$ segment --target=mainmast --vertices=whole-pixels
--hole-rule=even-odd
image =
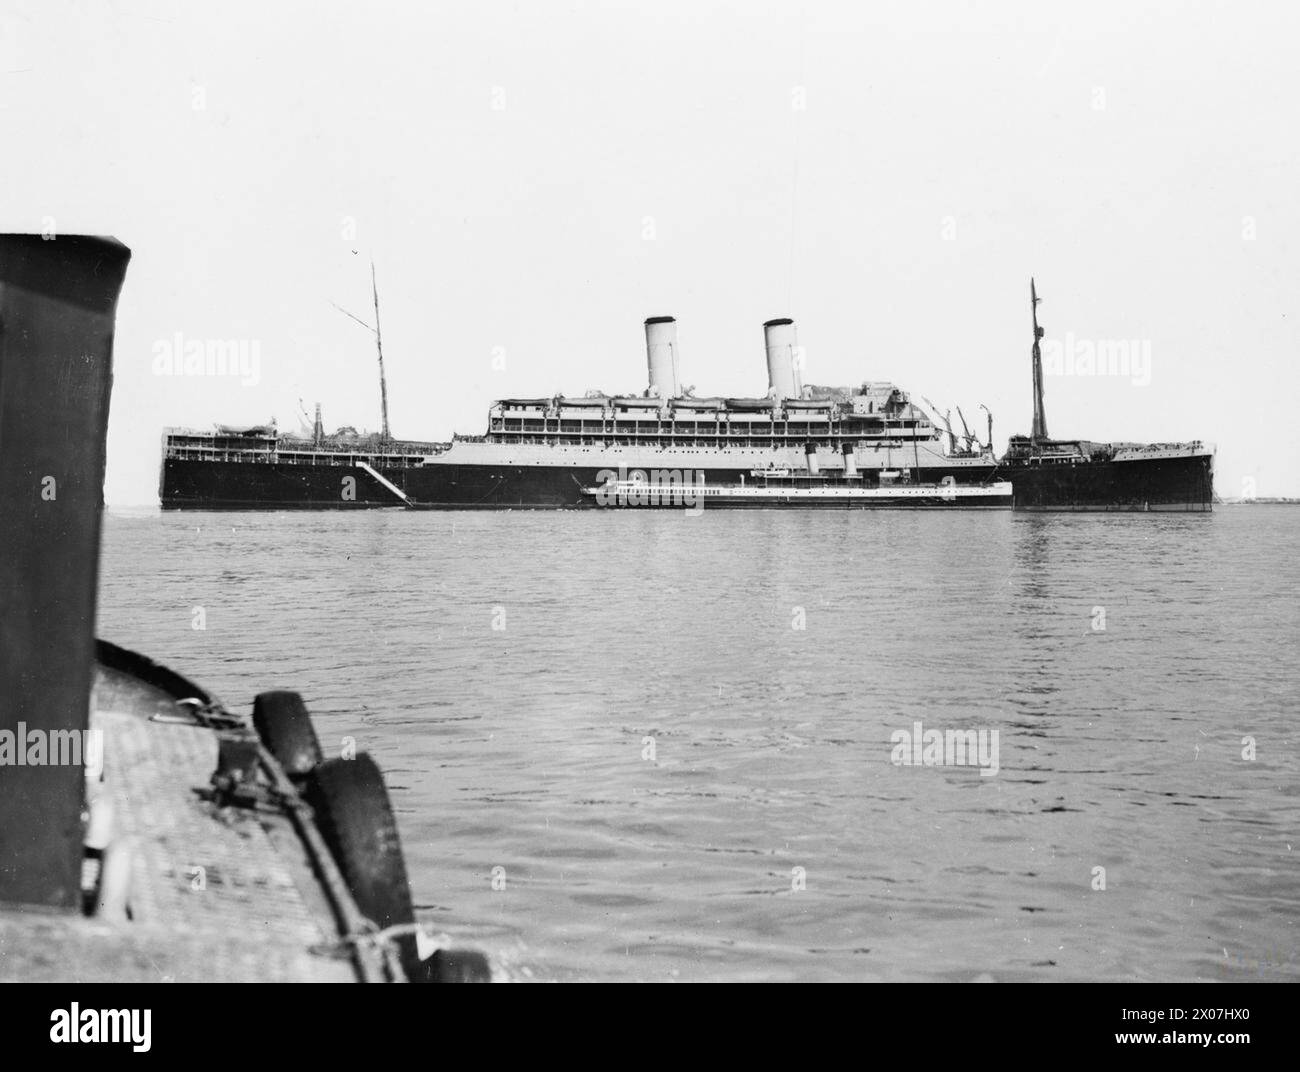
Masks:
[[[1043,401],[1043,382],[1041,353],[1039,341],[1044,335],[1044,329],[1037,324],[1036,307],[1040,300],[1037,296],[1034,280],[1031,276],[1031,310],[1034,333],[1032,360],[1034,398],[1033,419],[1031,442],[1036,444],[1048,438]]]
[[[379,306],[373,257],[371,261],[372,277],[372,287],[376,321],[374,328],[363,320],[331,300],[329,304],[368,330],[375,334],[376,338],[381,390],[381,413],[382,421],[381,442],[386,443],[390,440],[387,400],[387,392],[382,350],[382,340],[379,321]]]
[[[374,262],[372,257],[371,263],[372,273],[372,287],[376,320],[375,328],[381,392],[382,440],[386,444],[390,438],[387,399],[386,379],[384,368],[382,348],[382,338],[380,329],[379,304]]]

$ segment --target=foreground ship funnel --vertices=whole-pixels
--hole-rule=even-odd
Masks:
[[[94,662],[95,604],[115,307],[131,253],[114,239],[74,236],[0,235],[0,458],[0,637],[0,751],[9,743],[19,752],[0,758],[0,901],[70,910],[79,907],[81,895],[82,829],[88,717]]]
[[[647,394],[665,399],[679,397],[679,389],[677,355],[677,329],[675,317],[649,317],[645,322],[649,382]]]
[[[795,363],[796,341],[794,324],[791,319],[781,318],[765,322],[764,328],[769,384],[769,395],[779,399],[800,397],[802,392],[800,375]]]

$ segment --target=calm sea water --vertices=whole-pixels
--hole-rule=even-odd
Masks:
[[[422,920],[490,954],[517,979],[1179,979],[1300,979],[1300,508],[1237,505],[1207,516],[736,512],[230,514],[111,512],[105,526],[98,633],[191,675],[239,711],[265,688],[297,688],[307,699],[328,752],[352,736],[387,772]],[[893,764],[891,735],[920,721],[924,728],[999,731],[999,770]]]

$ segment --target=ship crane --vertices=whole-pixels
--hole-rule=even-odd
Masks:
[[[993,415],[986,405],[981,403],[980,408],[985,410],[987,417],[988,440],[987,447],[990,453],[993,454]]]
[[[950,453],[955,454],[957,449],[956,444],[956,438],[951,425],[951,410],[939,417],[940,412],[939,408],[933,401],[922,395],[923,399],[934,415],[936,415],[943,423],[948,435]]]
[[[973,453],[973,443],[977,442],[976,437],[972,434],[959,406],[955,408],[962,425],[964,433],[963,437],[966,452]]]

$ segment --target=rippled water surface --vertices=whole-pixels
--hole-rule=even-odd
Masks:
[[[99,635],[172,665],[244,712],[262,689],[297,688],[308,700],[328,752],[351,735],[387,771],[422,919],[489,952],[511,977],[543,979],[1157,979],[1300,979],[1300,508],[1236,505],[1207,516],[740,512],[224,514],[110,513],[105,525]],[[999,731],[999,773],[985,778],[973,767],[893,765],[891,733],[922,727]]]

